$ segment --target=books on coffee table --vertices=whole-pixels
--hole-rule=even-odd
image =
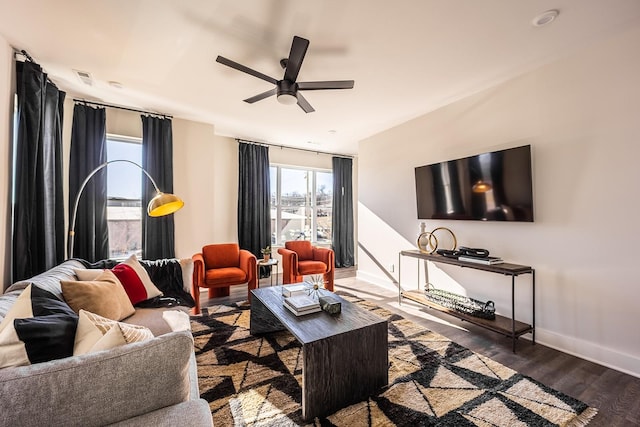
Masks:
[[[308,295],[293,295],[295,296],[288,297],[284,299],[284,306],[294,314],[297,316],[313,313],[321,310],[320,304]]]
[[[308,291],[307,287],[303,284],[294,284],[290,285],[283,285],[282,293],[284,297],[289,297],[297,295],[305,295],[309,292]]]

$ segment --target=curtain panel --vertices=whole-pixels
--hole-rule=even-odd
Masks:
[[[15,161],[13,178],[12,251],[12,281],[22,280],[45,271],[64,260],[64,206],[62,176],[62,129],[65,92],[59,91],[55,85],[49,81],[39,65],[30,61],[16,63],[17,108],[16,138],[14,147]]]
[[[332,228],[332,242],[335,255],[335,265],[337,268],[344,267],[350,267],[354,265],[354,230],[353,207],[352,172],[352,159],[339,157],[332,157],[333,173],[333,205]]]
[[[172,123],[171,119],[141,115],[143,130],[142,157],[142,166],[153,178],[161,191],[168,193],[173,193],[173,156]],[[154,260],[175,257],[175,236],[174,215],[159,217],[149,217],[146,213],[146,208],[150,200],[156,195],[156,191],[149,179],[144,178],[142,204],[143,213],[142,230],[142,237],[143,259]]]
[[[72,220],[74,204],[83,181],[98,167],[107,161],[106,142],[106,112],[104,108],[96,108],[81,104],[76,104],[74,108],[70,152],[69,179],[69,221]],[[69,224],[70,230],[75,230],[73,257],[84,259],[90,262],[95,262],[109,257],[109,241],[107,217],[107,168],[103,168],[90,179],[81,194],[79,200],[75,224]]]
[[[238,241],[241,248],[248,250],[261,259],[261,249],[271,245],[270,187],[269,162],[269,147],[253,144],[239,142],[239,177],[238,200]],[[261,276],[265,275],[264,271]]]

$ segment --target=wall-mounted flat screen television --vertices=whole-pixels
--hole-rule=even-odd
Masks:
[[[415,176],[418,219],[478,220],[487,221],[512,221],[533,222],[533,207],[531,149],[530,145],[520,147],[485,153],[469,157],[422,166],[415,168]]]

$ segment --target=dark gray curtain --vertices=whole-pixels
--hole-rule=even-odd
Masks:
[[[49,269],[64,260],[64,207],[62,177],[62,139],[63,105],[66,94],[49,81],[39,65],[32,62],[16,62],[16,77],[18,102],[15,150],[14,188],[12,226],[12,280],[16,281],[31,277]]]
[[[268,147],[259,145],[239,142],[239,178],[238,201],[238,241],[241,248],[248,250],[261,259],[261,249],[271,245],[270,189],[269,158],[269,152]]]
[[[160,190],[165,193],[173,193],[173,160],[172,119],[148,116],[141,116],[143,129],[142,166],[153,178]],[[147,260],[155,260],[175,257],[175,238],[174,215],[159,217],[149,217],[146,213],[146,208],[149,202],[156,194],[155,189],[145,175],[144,179],[142,205],[143,210],[142,235],[143,258]]]
[[[83,181],[98,167],[107,161],[106,142],[106,113],[104,108],[95,108],[82,104],[75,104],[74,109],[70,153],[69,180],[69,221],[72,220],[74,204]],[[68,256],[84,259],[90,262],[95,262],[109,257],[109,245],[107,215],[107,168],[105,167],[95,174],[88,182],[80,196],[75,223],[75,233],[73,253]],[[69,224],[70,229],[74,229],[73,224]]]
[[[335,265],[337,268],[344,267],[350,267],[354,265],[354,230],[353,207],[352,180],[352,159],[339,157],[332,157],[333,171],[333,205],[332,228],[332,239],[333,249],[335,253]]]

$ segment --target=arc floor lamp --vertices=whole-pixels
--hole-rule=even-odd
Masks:
[[[160,191],[156,183],[149,173],[138,164],[132,161],[123,159],[118,159],[105,162],[97,167],[85,178],[80,187],[75,200],[70,223],[69,238],[69,254],[68,258],[73,258],[75,234],[75,222],[80,199],[83,192],[87,184],[94,175],[102,169],[113,163],[120,162],[129,163],[139,168],[147,177],[151,182],[154,187],[157,194],[151,199],[147,207],[147,214],[151,217],[157,217],[169,215],[181,209],[184,205],[184,201],[172,193],[164,193]]]

